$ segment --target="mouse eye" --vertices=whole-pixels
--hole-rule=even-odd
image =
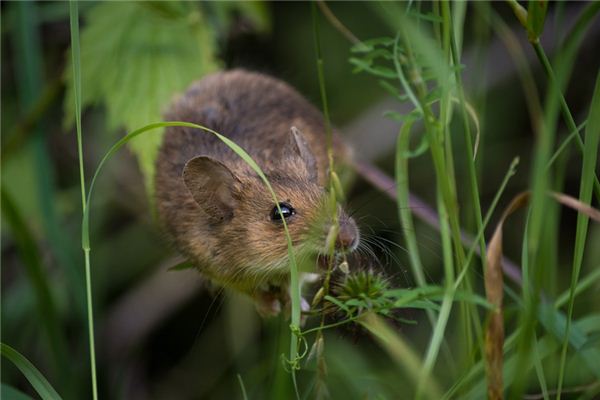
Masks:
[[[271,220],[276,222],[280,221],[284,218],[286,219],[295,214],[296,213],[294,209],[290,204],[284,202],[280,202],[282,203],[279,203],[279,207],[281,210],[281,214],[278,209],[276,205],[272,210],[270,214],[270,216]]]

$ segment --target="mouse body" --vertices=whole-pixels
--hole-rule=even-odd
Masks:
[[[327,238],[333,222],[327,206],[328,164],[324,118],[318,110],[286,83],[263,74],[238,69],[209,75],[191,85],[185,93],[174,101],[166,115],[166,120],[191,122],[211,129],[231,139],[240,146],[255,160],[267,177],[277,196],[281,212],[277,208],[271,195],[258,175],[234,152],[211,133],[188,127],[170,127],[166,129],[158,156],[155,181],[157,207],[160,221],[177,248],[206,276],[219,285],[237,290],[253,297],[261,315],[272,315],[289,306],[288,284],[289,270],[288,250],[282,220],[286,220],[297,259],[327,253]],[[335,245],[339,252],[351,251],[358,245],[359,233],[355,222],[342,208],[338,207],[339,232]],[[346,165],[352,152],[335,132],[333,144],[336,165]]]

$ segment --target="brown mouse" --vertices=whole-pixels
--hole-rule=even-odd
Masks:
[[[328,161],[324,118],[320,112],[286,83],[266,75],[240,70],[211,74],[195,83],[173,103],[166,116],[166,120],[191,122],[207,127],[231,139],[245,150],[259,165],[269,180],[280,203],[282,214],[278,212],[271,195],[255,172],[236,154],[212,134],[196,129],[184,127],[167,127],[159,153],[156,171],[156,200],[160,219],[178,249],[195,264],[202,273],[218,284],[251,295],[261,315],[272,315],[289,306],[288,281],[289,277],[288,254],[282,219],[286,220],[297,259],[327,253],[326,239],[333,220],[327,212]],[[340,228],[335,247],[340,252],[354,250],[358,244],[359,232],[353,219],[340,206],[338,214]],[[335,133],[334,138],[334,157],[337,165],[348,164],[351,152]]]

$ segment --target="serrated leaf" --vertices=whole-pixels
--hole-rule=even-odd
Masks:
[[[81,41],[82,106],[103,105],[107,110],[108,127],[112,131],[122,127],[131,131],[149,123],[161,121],[163,113],[175,94],[182,92],[191,82],[216,69],[218,65],[214,56],[214,39],[199,10],[188,3],[176,3],[167,8],[150,6],[143,2],[128,2],[118,3],[109,2],[99,4],[88,12],[86,25],[82,32]],[[154,163],[162,137],[162,130],[154,134],[136,138],[128,144],[137,157],[144,177],[148,195],[153,192]],[[74,93],[72,79],[67,77],[67,94],[65,98],[65,123],[68,127],[73,123]],[[68,75],[72,68],[66,68]]]
[[[352,57],[349,60],[349,62],[357,67],[353,72],[362,71],[366,71],[376,76],[389,79],[395,79],[396,75],[395,71],[387,67],[381,66],[373,66],[371,60],[365,60]]]
[[[363,41],[355,45],[351,48],[351,52],[356,53],[368,53],[374,50],[376,46],[381,46],[388,47],[394,44],[394,39],[389,37],[382,37],[380,38],[376,38]]]

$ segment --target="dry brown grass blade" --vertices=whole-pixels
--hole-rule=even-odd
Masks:
[[[491,314],[486,328],[485,339],[486,363],[486,371],[488,386],[488,399],[503,399],[503,384],[502,377],[503,357],[504,331],[502,307],[503,298],[502,247],[502,233],[504,221],[514,212],[528,205],[530,197],[530,192],[523,192],[514,197],[509,206],[505,209],[501,218],[487,247],[487,270],[485,276],[485,287],[487,300],[497,308]],[[600,222],[600,211],[582,202],[575,198],[562,193],[551,193],[552,197],[561,204],[585,214],[595,221]]]
[[[496,307],[491,313],[486,328],[485,336],[486,370],[488,390],[488,398],[494,400],[503,398],[503,378],[502,374],[503,362],[504,329],[502,308],[503,296],[502,248],[502,235],[503,223],[509,215],[528,204],[530,196],[530,192],[525,192],[516,196],[505,210],[488,245],[486,257],[487,261],[487,268],[484,279],[487,300]]]
[[[559,203],[573,209],[586,215],[597,222],[600,222],[600,211],[582,202],[575,198],[565,194],[561,193],[553,192],[552,195]]]

